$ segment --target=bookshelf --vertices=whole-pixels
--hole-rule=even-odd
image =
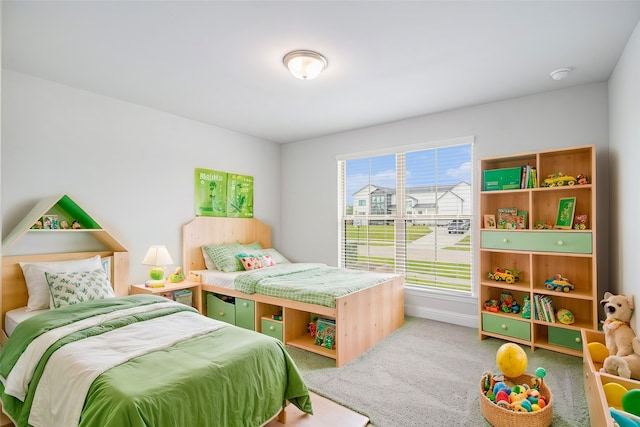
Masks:
[[[500,169],[529,167],[536,170],[536,177],[532,188],[484,190],[480,191],[479,252],[478,261],[480,339],[495,337],[535,348],[542,348],[582,357],[581,328],[596,329],[598,321],[596,231],[596,159],[594,146],[579,147],[481,159],[480,164],[481,180],[486,176],[484,172]],[[498,209],[516,208],[518,212],[527,212],[523,228],[485,228],[483,217],[489,214],[497,215]],[[573,313],[574,323],[568,324],[547,321],[535,316],[534,299],[537,295],[549,299],[556,310],[565,309]],[[509,292],[522,308],[525,297],[531,301],[531,318],[524,318],[521,312],[489,311],[485,306],[486,301],[500,299],[503,292]],[[512,284],[488,278],[496,268],[519,270],[519,280]],[[545,282],[558,274],[569,279],[575,288],[566,292],[547,288]],[[585,174],[587,181],[573,182],[569,179],[560,179],[561,185],[541,186],[547,177],[559,173],[573,177]],[[575,207],[573,219],[567,219],[562,212],[567,203]],[[586,215],[587,221],[583,227],[572,228],[577,215]],[[559,229],[554,226],[564,221],[569,227]],[[565,201],[575,199],[573,204]]]

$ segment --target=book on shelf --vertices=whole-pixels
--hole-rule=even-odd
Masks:
[[[520,188],[523,189],[533,188],[537,187],[537,177],[536,168],[532,167],[529,165],[521,165],[521,177]]]
[[[315,340],[315,344],[326,348],[331,349],[335,348],[336,327],[334,319],[318,318],[316,323],[317,323]]]
[[[550,296],[546,295],[542,297],[542,300],[547,313],[548,321],[548,322],[553,323],[555,323],[555,310],[552,298]]]
[[[516,229],[527,229],[528,227],[528,213],[525,211],[517,211],[517,216]]]
[[[496,223],[498,229],[515,229],[517,222],[517,216],[518,210],[514,207],[512,208],[497,208],[497,214]]]

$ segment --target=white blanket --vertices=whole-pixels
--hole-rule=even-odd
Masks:
[[[24,401],[31,380],[38,363],[43,355],[50,346],[61,338],[74,332],[125,316],[149,312],[159,309],[163,309],[170,306],[174,306],[175,302],[168,302],[164,303],[151,304],[112,312],[92,317],[58,328],[49,331],[43,334],[34,340],[29,344],[7,376],[7,378],[0,378],[5,387],[5,393],[15,397],[21,401]]]

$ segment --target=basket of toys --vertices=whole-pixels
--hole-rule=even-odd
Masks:
[[[484,373],[480,381],[480,405],[483,416],[493,427],[547,427],[551,424],[553,416],[553,405],[552,393],[544,381],[546,371],[542,368],[536,369],[535,375],[525,374],[527,359],[524,350],[516,344],[509,343],[502,346],[497,352],[496,361],[502,373],[495,375],[489,372]]]

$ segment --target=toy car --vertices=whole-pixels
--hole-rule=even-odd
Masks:
[[[558,173],[554,174],[548,175],[546,179],[542,182],[541,187],[552,187],[568,185],[571,186],[576,184],[577,182],[576,178],[572,176],[565,175],[562,173]]]
[[[496,268],[495,272],[488,273],[488,278],[493,280],[500,281],[504,281],[509,284],[512,284],[519,280],[519,271],[515,270]]]
[[[574,285],[567,279],[558,274],[557,273],[554,277],[545,281],[545,287],[549,290],[554,290],[560,292],[568,292],[574,289]]]

